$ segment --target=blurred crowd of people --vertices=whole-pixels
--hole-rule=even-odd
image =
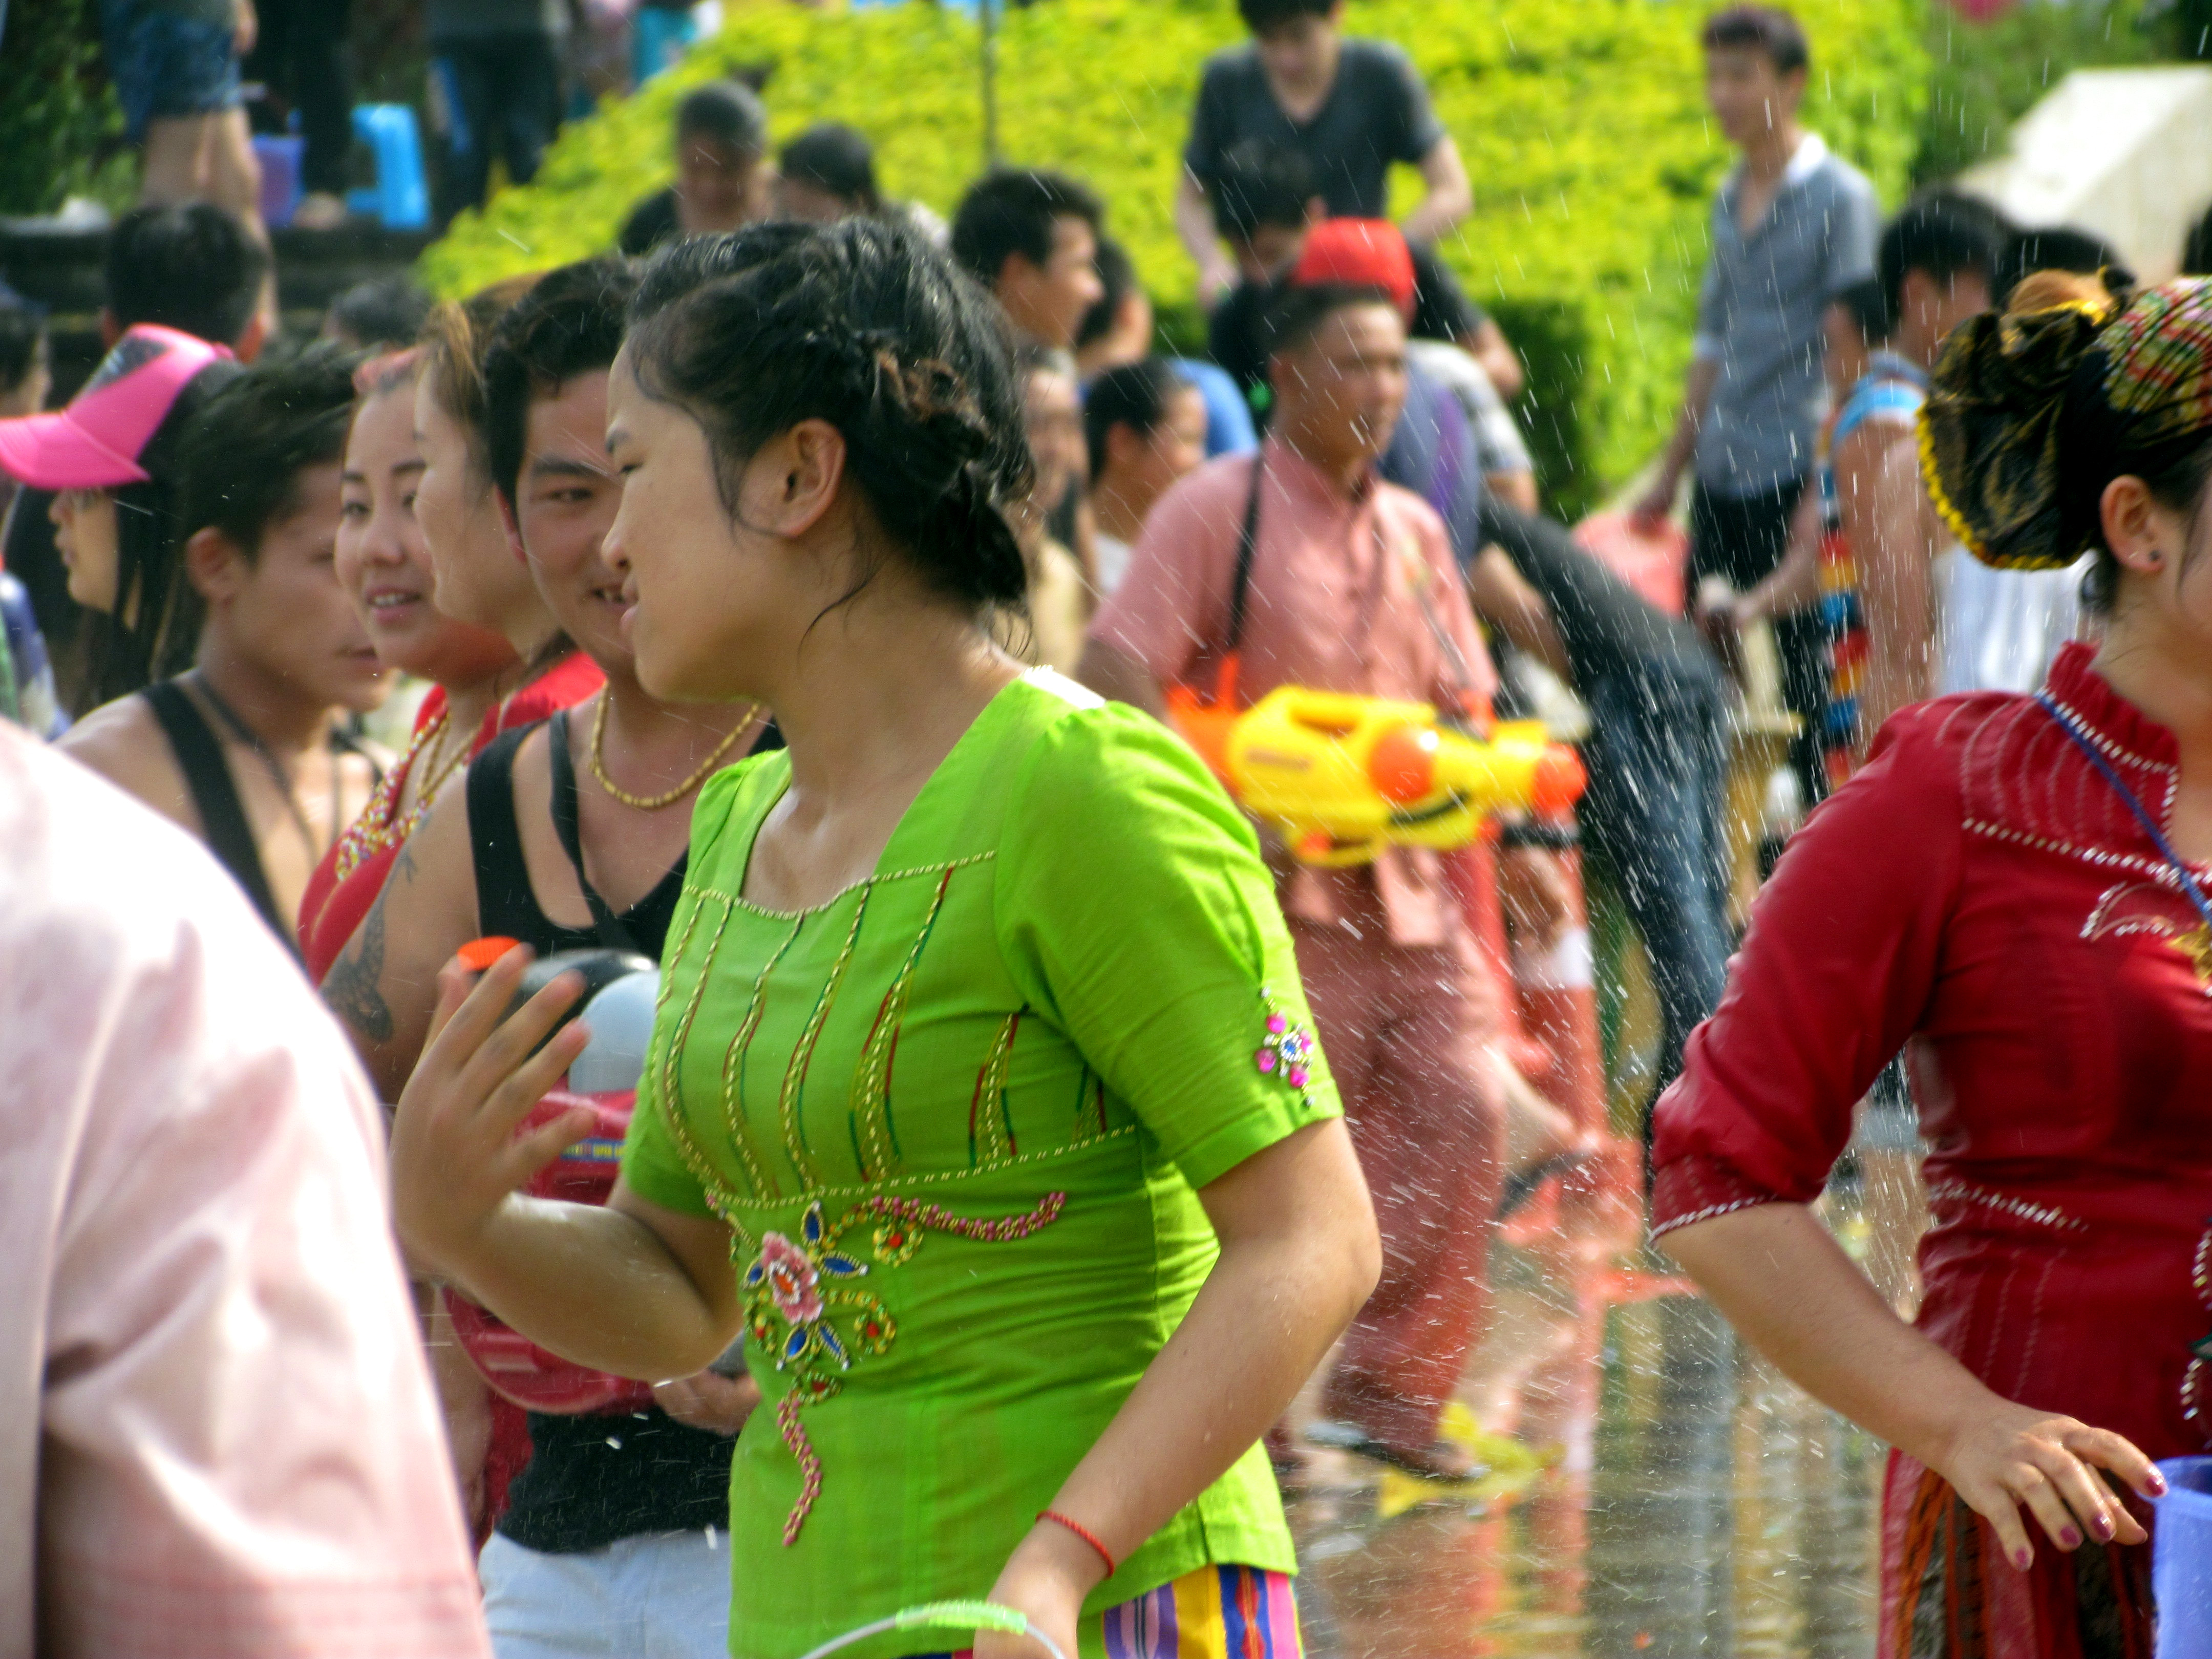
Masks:
[[[1827,1116],[1760,1164],[1739,1060],[1777,1042],[1720,1006],[1737,939],[1724,812],[1745,637],[1770,623],[1801,732],[1790,763],[1798,811],[1844,788],[1928,698],[2074,677],[2130,577],[2112,531],[1992,558],[2008,501],[1929,483],[1948,342],[2054,294],[2100,326],[2130,304],[2131,280],[2094,238],[2008,224],[1960,195],[1930,192],[1884,221],[1868,181],[1799,123],[1811,48],[1786,13],[1733,5],[1705,21],[1707,93],[1737,159],[1712,205],[1711,247],[1680,420],[1629,507],[1580,540],[1541,513],[1542,483],[1514,413],[1527,367],[1444,256],[1474,204],[1457,148],[1396,46],[1346,36],[1340,0],[1239,0],[1253,39],[1204,65],[1175,222],[1200,275],[1203,358],[1164,352],[1112,210],[1079,178],[1006,167],[977,179],[947,220],[885,194],[856,126],[824,122],[774,144],[757,90],[734,81],[678,104],[673,182],[639,202],[607,254],[433,307],[403,280],[353,291],[311,344],[276,339],[271,252],[254,214],[238,60],[289,54],[308,135],[310,199],[339,190],[327,78],[344,7],[115,0],[110,56],[137,135],[149,201],[109,240],[108,352],[65,408],[51,412],[41,319],[0,303],[0,469],[12,494],[0,577],[0,712],[204,845],[291,963],[197,912],[214,889],[153,820],[10,738],[17,842],[44,886],[0,926],[9,997],[0,1073],[68,1085],[94,1135],[102,1113],[160,1118],[173,1087],[234,1139],[184,1198],[112,1214],[148,1176],[111,1187],[58,1144],[44,1178],[70,1193],[30,1257],[88,1329],[105,1317],[106,1257],[69,1243],[78,1226],[236,1230],[202,1289],[174,1237],[129,1285],[143,1329],[26,1340],[66,1370],[43,1408],[78,1463],[127,1464],[172,1432],[221,1502],[150,1476],[87,1481],[40,1601],[69,1607],[57,1651],[162,1651],[132,1550],[224,1588],[192,1604],[213,1629],[311,1626],[339,1607],[416,1634],[378,1651],[474,1651],[464,1519],[501,1656],[763,1650],[896,1604],[982,1592],[953,1569],[1016,1548],[1000,1584],[1060,1632],[1027,1511],[1088,1568],[1159,1552],[1147,1595],[1200,1566],[1251,1573],[1252,1617],[1285,1617],[1287,1540],[1270,1484],[1233,1456],[1265,1431],[1276,1482],[1303,1479],[1312,1447],[1353,1453],[1441,1488],[1481,1473],[1443,1425],[1486,1322],[1488,1250],[1502,1208],[1606,1164],[1611,1138],[1527,1079],[1512,1037],[1516,969],[1582,953],[1577,866],[1555,827],[1444,853],[1397,847],[1330,868],[1194,826],[1189,779],[1136,734],[1103,742],[1103,777],[1175,803],[1172,830],[1141,816],[1126,830],[1178,849],[1174,883],[1123,869],[1126,912],[1036,894],[1002,873],[1000,902],[1035,905],[1038,980],[963,1090],[965,1157],[1014,1170],[1018,1126],[1073,1158],[1121,1114],[1170,1152],[1255,1295],[1291,1284],[1252,1194],[1297,1208],[1344,1247],[1310,1316],[1251,1369],[1220,1431],[1245,1436],[1194,1486],[1155,1469],[1125,1503],[1068,1459],[1005,1448],[994,1499],[1024,1508],[849,1604],[808,1554],[783,1611],[762,1529],[863,1534],[798,1414],[890,1340],[882,1304],[821,1290],[866,1272],[818,1206],[762,1244],[738,1218],[779,1193],[741,1134],[738,1180],[697,1152],[675,1104],[632,1133],[638,1316],[660,1335],[576,1336],[515,1228],[514,1255],[437,1221],[463,1144],[422,1125],[471,1077],[453,969],[477,941],[617,950],[675,973],[701,915],[710,814],[750,809],[744,781],[848,763],[819,760],[822,709],[862,719],[771,651],[777,596],[882,692],[883,733],[1012,660],[1088,710],[1095,694],[1162,721],[1288,685],[1426,703],[1474,730],[1572,692],[1587,714],[1581,830],[1650,955],[1662,1026],[1652,1097],[1691,1072],[1658,1116],[1657,1197],[1668,1228],[1810,1198],[1844,1149],[1911,1193],[1927,1081],[1887,1064],[1917,1030],[1909,998],[1823,1076]],[[307,1006],[300,969],[399,1109],[402,1231],[419,1279],[457,1285],[611,1370],[657,1380],[621,1417],[522,1409],[455,1340],[448,1302],[405,1308],[371,1187],[368,1085]],[[494,154],[526,181],[552,131],[566,21],[555,0],[433,0],[432,47],[476,200]],[[1085,952],[1117,927],[1215,976],[1151,969],[1158,993],[1220,1013],[1221,984],[1271,974],[1257,1071],[1297,1108],[1232,1121],[1139,1085],[1130,1057],[1215,1079],[1217,1054]],[[705,1006],[730,1103],[806,921],[877,878],[816,890],[819,857],[760,801],[765,890],[708,888],[734,951],[765,918],[799,928],[757,961],[751,1009],[702,964],[683,1030]],[[827,586],[756,550],[715,582],[671,573],[720,514],[778,548],[813,549],[833,501],[851,547]],[[1064,1146],[1006,1102],[1024,1088],[1024,1019],[1072,1042],[1068,1097],[1101,1127]],[[133,918],[54,971],[27,966],[101,896],[74,894],[97,819]],[[1376,1220],[1365,1235],[1328,1173],[1282,1174],[1279,1150],[1340,1102]],[[210,1357],[249,1302],[311,1328],[289,1385]],[[900,942],[823,956],[822,1010],[842,980],[883,972],[891,1049],[936,908]],[[346,1504],[295,1514],[234,1464],[320,1458],[349,1470]],[[1162,1290],[1160,1326],[1101,1362],[1128,1391],[1177,1320],[1230,1345],[1235,1310]],[[1762,1340],[1810,1340],[1712,1256],[1685,1255]],[[206,1387],[151,1383],[134,1401],[166,1295]],[[340,1195],[296,1240],[254,1205],[292,1176]],[[1882,1290],[1891,1306],[1917,1295],[1916,1198],[1897,1206]],[[902,807],[983,703],[885,774]],[[893,1154],[855,1083],[851,1191]],[[738,1502],[776,1493],[773,1518],[731,1512],[733,1437],[767,1389],[775,1417],[744,1431]],[[827,1013],[788,1034],[787,1137]],[[1340,1337],[1318,1417],[1292,1431],[1288,1397]],[[937,900],[961,949],[988,924],[959,910],[950,836]],[[2069,1490],[2100,1543],[2141,1532],[2124,1510]],[[897,1504],[951,1501],[905,1465],[878,1477]],[[660,1279],[701,1259],[775,1296]],[[1401,222],[1386,216],[1393,167],[1418,173],[1421,193]],[[202,959],[163,958],[161,927],[205,928]],[[317,1095],[344,1102],[347,1127],[291,1127]],[[888,1089],[892,1057],[867,1031],[855,1074]],[[418,1477],[442,1437],[459,1504]],[[194,1414],[259,1411],[266,1443]],[[2147,1491],[2134,1460],[2058,1433]],[[874,1306],[840,1339],[823,1308]]]

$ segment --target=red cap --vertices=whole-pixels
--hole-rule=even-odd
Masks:
[[[1339,218],[1322,222],[1310,231],[1289,279],[1295,287],[1338,285],[1382,289],[1392,298],[1402,314],[1410,319],[1414,306],[1416,284],[1413,258],[1401,231],[1386,220]]]

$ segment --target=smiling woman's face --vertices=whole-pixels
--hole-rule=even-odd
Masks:
[[[671,701],[732,701],[759,695],[743,673],[744,664],[758,659],[758,632],[778,574],[770,538],[747,533],[736,525],[718,487],[714,456],[703,429],[687,412],[645,395],[625,359],[618,359],[607,388],[609,454],[623,486],[618,512],[602,544],[602,556],[623,578],[629,606],[623,621],[640,684],[654,696]]]
[[[337,576],[384,665],[447,684],[471,682],[514,662],[514,653],[503,636],[447,616],[432,603],[436,578],[415,512],[424,465],[413,435],[414,409],[411,388],[405,386],[372,397],[361,406],[349,433],[342,478],[341,515],[336,545]]]
[[[114,493],[104,490],[61,491],[52,500],[49,515],[56,528],[56,545],[68,570],[67,588],[72,599],[88,609],[112,615],[118,603],[120,576],[118,507]]]

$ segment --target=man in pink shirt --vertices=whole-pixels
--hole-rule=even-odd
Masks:
[[[127,796],[0,720],[0,1659],[83,1655],[98,1659],[489,1659],[465,1533],[431,1388],[388,1224],[379,1109],[343,1038],[229,878],[196,842]]]
[[[1258,455],[1220,459],[1181,481],[1152,510],[1123,581],[1095,618],[1079,677],[1104,695],[1164,714],[1164,688],[1181,682],[1212,691],[1225,653],[1237,658],[1236,695],[1247,704],[1281,684],[1433,702],[1449,713],[1486,714],[1496,678],[1473,620],[1443,523],[1421,499],[1374,476],[1407,396],[1406,326],[1386,285],[1352,280],[1291,289],[1279,303],[1270,371],[1277,399],[1272,434]],[[1467,1474],[1469,1455],[1437,1439],[1437,1425],[1481,1323],[1486,1255],[1500,1173],[1501,1085],[1489,1049],[1500,1018],[1496,991],[1478,958],[1441,856],[1426,849],[1394,848],[1370,865],[1339,870],[1299,866],[1279,845],[1269,848],[1304,976],[1382,1222],[1386,1252],[1383,1280],[1348,1337],[1327,1395],[1330,1441],[1431,1477]]]

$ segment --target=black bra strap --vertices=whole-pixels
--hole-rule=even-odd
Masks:
[[[639,949],[629,927],[610,908],[586,875],[580,843],[578,786],[569,748],[570,711],[564,708],[553,714],[546,725],[551,770],[550,812],[558,839],[574,870],[602,945],[611,949],[635,951]]]
[[[1256,552],[1256,540],[1264,470],[1264,451],[1255,452],[1249,495],[1243,520],[1222,653],[1225,656],[1234,654],[1239,647],[1247,612],[1249,579]]]
[[[173,682],[161,680],[142,690],[166,736],[186,782],[202,826],[206,846],[237,881],[267,926],[296,954],[297,944],[282,919],[266,878],[259,851],[218,738],[190,697]]]

